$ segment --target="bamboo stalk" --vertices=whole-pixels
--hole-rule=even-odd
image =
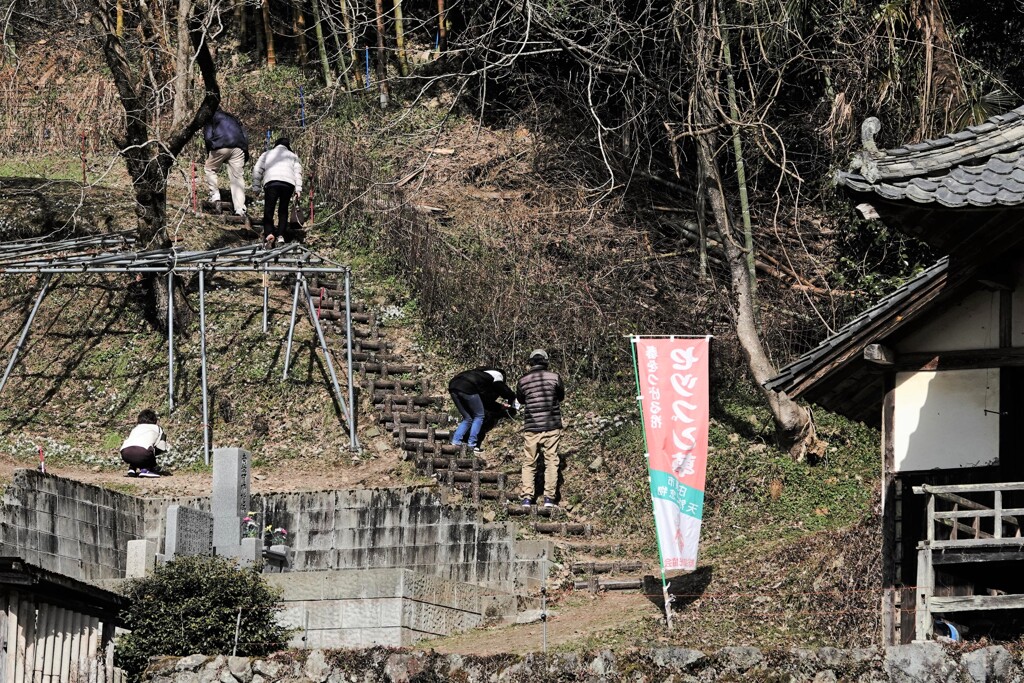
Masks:
[[[393,0],[396,43],[401,76],[408,76],[409,72],[405,43],[402,8],[402,0]]]
[[[264,27],[266,50],[267,65],[268,69],[274,69],[276,65],[276,56],[270,17],[269,0],[262,0],[262,15]]]

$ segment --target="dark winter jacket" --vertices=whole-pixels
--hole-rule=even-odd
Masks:
[[[207,151],[229,148],[235,148],[242,149],[248,156],[248,140],[244,128],[239,120],[231,114],[218,110],[204,127],[204,140]]]
[[[547,370],[546,365],[535,365],[518,381],[516,395],[518,400],[522,405],[524,420],[524,432],[543,432],[561,429],[562,425],[560,405],[564,397],[564,387],[559,374]]]
[[[487,371],[497,371],[504,377],[505,373],[497,368],[481,367],[465,371],[455,376],[448,384],[449,391],[455,391],[467,395],[480,395],[484,403],[493,403],[499,397],[511,402],[515,399],[515,392],[503,381],[499,381]]]

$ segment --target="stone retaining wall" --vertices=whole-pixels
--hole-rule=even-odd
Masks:
[[[930,643],[875,649],[840,650],[833,648],[763,651],[750,647],[729,647],[712,654],[683,648],[661,648],[618,652],[535,654],[522,657],[507,655],[480,657],[378,648],[367,650],[314,650],[307,653],[280,653],[264,659],[196,656],[154,659],[144,680],[154,683],[193,683],[200,681],[263,683],[274,681],[325,683],[408,683],[435,681],[459,681],[463,683],[534,683],[538,681],[565,682],[701,683],[717,681],[753,681],[833,683],[839,681],[910,683],[983,683],[1021,680],[1024,670],[1019,658],[1002,647],[992,646],[970,651]]]

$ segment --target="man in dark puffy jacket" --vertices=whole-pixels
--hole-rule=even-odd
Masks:
[[[549,358],[545,349],[535,349],[529,356],[529,371],[521,377],[517,385],[516,397],[521,406],[524,417],[524,461],[522,469],[522,484],[523,506],[531,506],[533,501],[536,470],[542,452],[544,465],[544,507],[553,507],[557,496],[557,485],[559,462],[558,448],[562,429],[561,411],[560,406],[564,396],[564,386],[558,374],[548,370]]]
[[[468,432],[468,446],[475,452],[480,453],[479,439],[485,416],[485,404],[493,404],[499,396],[511,402],[515,400],[515,394],[505,382],[505,372],[499,369],[484,366],[458,373],[448,384],[449,392],[462,418],[451,440],[452,445],[460,446],[466,441]]]
[[[243,126],[235,116],[218,109],[204,128],[204,141],[208,156],[204,166],[205,176],[210,192],[210,202],[220,201],[218,172],[227,163],[231,195],[234,212],[239,215],[245,215],[245,199],[244,164],[248,159],[248,140]]]

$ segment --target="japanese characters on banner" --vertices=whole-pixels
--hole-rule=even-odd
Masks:
[[[650,483],[658,540],[664,569],[695,569],[702,518],[708,445],[709,403],[709,338],[653,338],[633,337],[637,365],[639,398],[647,444]]]

